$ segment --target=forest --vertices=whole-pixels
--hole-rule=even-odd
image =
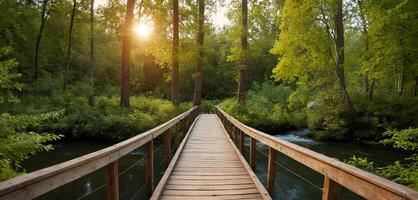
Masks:
[[[232,0],[224,1],[198,0],[0,0],[0,182],[25,173],[23,162],[38,153],[53,150],[53,143],[69,140],[81,141],[90,140],[113,142],[121,141],[152,128],[197,105],[201,106],[203,112],[210,113],[216,104],[245,124],[270,134],[276,134],[299,129],[309,129],[309,137],[316,141],[343,143],[363,143],[409,154],[406,158],[381,166],[365,157],[353,156],[345,162],[412,188],[418,191],[418,1],[410,0]],[[224,18],[217,17],[222,11]]]

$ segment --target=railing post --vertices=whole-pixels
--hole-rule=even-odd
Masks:
[[[171,157],[171,130],[169,129],[165,132],[164,137],[164,160],[169,160]]]
[[[243,156],[244,152],[244,133],[240,130],[238,128],[239,135],[240,133],[240,137],[239,140],[240,138],[239,147],[240,151]]]
[[[107,168],[107,177],[106,181],[107,187],[107,192],[106,199],[109,200],[118,200],[119,198],[119,184],[118,165],[118,161],[116,160],[108,165]]]
[[[268,177],[267,184],[267,189],[270,195],[272,195],[274,190],[275,176],[275,170],[276,150],[271,147],[269,147],[269,151],[268,166],[267,179]]]
[[[175,126],[174,141],[175,139],[175,149],[177,149],[177,147],[178,147],[180,143],[179,141],[180,127],[180,122],[178,122]]]
[[[252,170],[255,170],[256,168],[256,140],[254,138],[250,137],[250,166]]]
[[[338,199],[338,196],[341,186],[337,183],[331,179],[327,176],[325,174],[324,179],[323,192],[322,196],[322,200],[334,200]]]
[[[154,184],[153,181],[154,177],[153,154],[153,140],[150,140],[146,145],[146,182],[147,192],[149,196],[151,196],[153,192],[154,188]]]

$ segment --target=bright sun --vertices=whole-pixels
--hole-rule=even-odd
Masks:
[[[152,34],[153,30],[153,24],[149,22],[142,22],[138,24],[135,24],[134,29],[135,34],[142,38],[147,38]]]

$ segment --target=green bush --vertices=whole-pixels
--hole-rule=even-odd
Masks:
[[[287,100],[292,91],[290,88],[282,85],[276,86],[268,82],[258,85],[256,84],[247,92],[245,104],[239,105],[235,99],[226,99],[219,104],[221,108],[242,122],[252,127],[268,132],[276,132],[299,128],[306,126],[306,115],[301,111],[290,111],[287,106]]]
[[[120,108],[119,103],[119,98],[112,98],[100,96],[96,98],[96,105],[92,107],[88,105],[88,100],[84,97],[78,97],[71,94],[65,94],[63,95],[57,95],[53,97],[38,97],[38,104],[34,103],[28,103],[26,108],[19,108],[27,111],[30,110],[35,113],[43,112],[53,110],[64,110],[63,116],[57,119],[44,123],[39,129],[39,131],[60,133],[70,138],[77,138],[96,139],[118,141],[129,138],[133,136],[146,131],[165,122],[190,108],[190,103],[184,103],[176,107],[172,105],[170,101],[151,97],[145,97],[139,96],[135,97],[131,97],[131,109]]]

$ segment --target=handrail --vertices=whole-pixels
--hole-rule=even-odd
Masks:
[[[183,134],[177,131],[185,132],[190,125],[199,113],[199,107],[196,106],[163,124],[143,133],[121,142],[103,149],[71,160],[49,167],[20,176],[14,178],[6,181],[0,182],[0,200],[7,199],[32,199],[54,189],[86,175],[103,167],[108,166],[107,175],[107,193],[108,199],[118,199],[118,167],[117,162],[119,158],[146,144],[147,148],[146,161],[147,161],[146,170],[146,177],[149,194],[153,189],[153,139],[165,133],[165,142],[171,143],[171,129],[175,129],[179,138]],[[165,149],[165,154],[171,154],[170,143]],[[177,146],[180,139],[176,137]]]
[[[315,152],[305,148],[267,134],[245,125],[240,122],[225,112],[220,107],[216,106],[214,111],[218,116],[233,138],[237,138],[238,132],[240,136],[240,149],[243,149],[243,140],[244,134],[249,136],[251,140],[250,145],[250,164],[253,168],[255,161],[255,139],[269,147],[268,179],[268,191],[272,192],[274,185],[274,172],[275,152],[278,151],[285,155],[310,168],[324,176],[324,182],[322,199],[335,199],[338,194],[339,188],[343,186],[355,193],[367,199],[418,199],[418,192],[406,187],[373,174],[344,163],[337,160]]]

